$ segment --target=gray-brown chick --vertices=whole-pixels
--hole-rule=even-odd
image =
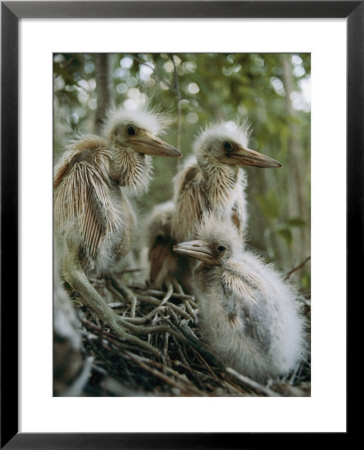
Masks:
[[[101,275],[109,275],[113,266],[130,251],[132,236],[135,226],[135,215],[127,196],[129,192],[138,193],[148,188],[152,167],[150,155],[172,156],[177,157],[181,156],[179,151],[157,137],[163,127],[163,116],[146,109],[133,111],[119,109],[110,114],[105,126],[105,140],[95,136],[85,136],[72,143],[55,170],[54,191],[54,217],[56,234],[63,248],[62,263],[63,277],[78,292],[85,303],[95,310],[100,319],[123,336],[125,331],[120,327],[121,319],[113,312],[87,279],[91,272]]]
[[[190,271],[188,258],[184,258],[176,254],[173,250],[173,247],[177,242],[171,238],[171,221],[174,210],[174,204],[171,200],[162,204],[156,205],[146,219],[143,228],[144,247],[142,253],[142,266],[146,268],[147,272],[146,276],[152,287],[160,289],[166,283],[170,282],[175,284],[177,280],[184,288],[190,279]]]
[[[211,215],[202,222],[197,235],[198,240],[180,243],[175,246],[175,252],[195,259],[200,262],[194,270],[194,291],[199,304],[200,328],[208,349],[227,366],[231,367],[250,377],[261,380],[286,374],[295,368],[302,358],[304,349],[303,338],[304,321],[299,311],[296,291],[280,277],[281,276],[254,254],[244,250],[241,239],[235,227],[228,221],[222,222]]]

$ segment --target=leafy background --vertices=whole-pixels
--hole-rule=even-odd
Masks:
[[[67,141],[78,134],[101,132],[97,119],[101,102],[105,103],[101,86],[103,74],[109,79],[110,95],[106,102],[118,106],[123,104],[131,108],[148,99],[164,111],[168,111],[173,121],[165,140],[180,149],[186,158],[191,152],[193,140],[202,127],[219,119],[232,120],[238,117],[248,119],[253,131],[250,147],[279,160],[284,166],[280,169],[269,169],[247,168],[248,178],[249,224],[248,243],[285,273],[305,261],[310,255],[310,54],[243,54],[54,54],[54,159],[58,159]],[[154,178],[147,194],[138,199],[139,210],[147,213],[154,205],[172,198],[172,181],[178,169],[178,160],[163,158],[154,158]],[[310,266],[307,261],[301,269],[294,272],[292,276],[306,294],[310,288]]]

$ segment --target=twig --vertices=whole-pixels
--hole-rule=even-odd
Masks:
[[[193,309],[189,301],[190,300],[184,300],[183,303],[184,303],[189,314],[193,317],[193,321],[196,322],[197,322],[197,315],[195,311]]]
[[[168,332],[166,332],[165,335],[164,347],[163,351],[165,359],[167,360],[169,359],[168,356],[168,350],[169,336],[170,336]]]
[[[135,361],[143,368],[152,374],[159,378],[188,395],[192,392],[200,396],[201,396],[201,392],[196,389],[192,384],[190,386],[186,385],[185,380],[180,380],[180,374],[179,376],[179,380],[174,380],[169,377],[158,370],[149,366],[146,362],[155,363],[150,360],[147,360],[144,358],[139,357],[129,352],[128,351],[129,356]]]
[[[152,311],[144,317],[142,318],[127,318],[125,319],[129,321],[129,323],[138,324],[143,324],[155,316],[164,309],[165,304],[166,304],[171,297],[171,296],[173,292],[173,288],[171,285],[167,293],[158,306]]]
[[[178,331],[174,329],[168,325],[141,326],[135,325],[129,323],[125,323],[125,326],[129,328],[130,328],[131,333],[132,332],[136,335],[141,335],[145,334],[163,332],[167,332],[180,341],[184,343],[188,343],[189,342],[187,338]]]
[[[195,308],[199,307],[195,301],[193,296],[186,294],[177,293],[173,292],[171,298],[179,299],[184,300],[184,299],[189,300],[191,304],[194,308]],[[152,296],[157,296],[157,297],[166,295],[165,294],[165,292],[151,289],[152,290],[143,290],[138,293],[143,294],[148,294]]]
[[[172,303],[168,302],[168,308],[172,309],[175,313],[179,314],[185,318],[185,319],[190,320],[192,321],[193,319],[191,316],[182,309],[176,305]],[[160,300],[151,296],[145,295],[136,294],[137,297],[140,301],[156,305],[160,305]]]
[[[288,280],[292,274],[303,267],[306,263],[307,262],[311,259],[311,256],[308,256],[303,262],[289,271],[286,276],[284,280]]]
[[[274,397],[280,397],[280,395],[268,388],[263,386],[257,382],[247,377],[242,375],[234,370],[234,369],[227,367],[226,372],[231,374],[237,378],[240,381],[250,387],[256,390],[258,390],[264,393],[269,396]]]

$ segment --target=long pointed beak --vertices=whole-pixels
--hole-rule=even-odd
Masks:
[[[282,167],[282,164],[275,160],[263,154],[251,149],[247,148],[239,147],[241,148],[235,150],[229,154],[229,158],[236,160],[238,165],[239,164],[246,166],[253,166],[263,168],[277,168]]]
[[[182,157],[181,152],[174,147],[170,145],[162,140],[152,135],[137,137],[133,139],[133,143],[135,146],[137,151],[145,154],[157,156],[176,157]]]
[[[173,247],[174,251],[179,254],[189,256],[195,259],[205,262],[211,262],[215,260],[215,258],[209,247],[208,243],[204,241],[200,240],[191,241],[179,243]]]

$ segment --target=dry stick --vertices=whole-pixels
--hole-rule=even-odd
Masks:
[[[198,306],[193,296],[186,294],[182,294],[174,292],[173,291],[171,298],[173,299],[184,300],[188,300],[192,306],[196,309],[198,309]],[[151,289],[152,290],[142,290],[137,294],[134,295],[147,295],[159,297],[165,295],[165,292]]]
[[[226,372],[231,374],[237,378],[238,380],[247,385],[251,388],[258,390],[264,393],[269,396],[276,397],[280,397],[280,395],[270,389],[247,377],[240,374],[233,369],[227,366],[226,371]]]
[[[197,308],[197,304],[196,304],[193,296],[183,293],[179,293],[173,292],[172,297],[172,298],[181,299],[188,299],[195,304]],[[141,289],[140,294],[149,294],[153,296],[164,296],[165,294],[165,292],[159,290],[151,289],[149,290],[142,290]]]
[[[170,288],[165,296],[157,307],[143,318],[125,318],[127,319],[129,323],[136,324],[143,324],[155,316],[161,311],[163,310],[165,305],[171,297],[171,296],[173,292],[173,288],[171,285]]]
[[[113,309],[118,309],[125,308],[125,303],[117,302],[113,303],[109,303],[108,306]]]
[[[190,380],[187,377],[188,385],[185,379],[186,376],[181,375],[181,374],[170,367],[164,365],[158,362],[144,358],[146,357],[137,356],[136,358],[140,360],[142,362],[148,363],[161,369],[164,369],[169,372],[186,385],[189,390],[200,396],[206,396],[207,394],[202,392],[192,384]]]
[[[181,347],[178,344],[178,342],[176,342],[178,352],[180,356],[184,363],[184,364],[188,365],[188,362]]]
[[[194,368],[190,365],[187,365],[181,362],[182,361],[177,361],[171,360],[171,363],[177,366],[185,369],[188,370],[195,380],[201,384],[205,383],[206,382],[202,379],[207,379],[215,385],[218,386],[222,383],[220,379],[216,377],[216,375],[212,376],[207,373],[202,372]]]
[[[180,294],[185,295],[185,294],[182,287],[178,281],[179,280],[177,280],[173,277],[172,279],[172,283],[178,294]]]
[[[166,360],[169,360],[168,354],[168,350],[169,336],[170,336],[168,332],[165,333],[164,348],[164,356]]]
[[[168,325],[163,325],[141,326],[135,325],[128,323],[122,324],[126,326],[127,327],[129,327],[131,331],[137,335],[140,334],[145,334],[161,332],[167,332],[180,341],[184,343],[189,343],[188,339],[178,331],[172,328]]]
[[[142,301],[146,303],[149,303],[155,305],[160,305],[161,300],[151,296],[136,294],[137,298]],[[191,316],[176,305],[172,303],[168,302],[167,306],[176,313],[179,314],[188,320],[193,320]]]
[[[190,300],[183,300],[183,302],[185,305],[189,314],[193,317],[193,321],[196,322],[197,322],[197,315],[195,311],[193,309],[189,301]]]
[[[218,381],[218,378],[210,366],[202,355],[193,348],[192,347],[193,352],[197,358],[207,369],[210,373],[212,377],[213,377],[215,381]]]
[[[132,359],[139,364],[139,365],[150,373],[161,379],[167,383],[187,394],[189,394],[188,390],[189,388],[192,392],[194,390],[189,386],[183,386],[186,384],[184,380],[182,385],[180,381],[176,381],[170,378],[158,370],[149,366],[139,357],[128,352],[129,355],[131,359]]]
[[[311,256],[308,256],[303,262],[289,271],[284,280],[288,280],[292,274],[303,267],[306,263],[307,262],[311,259]]]
[[[167,320],[167,323],[171,325],[172,327],[177,328],[177,330],[181,332],[188,340],[190,345],[194,347],[201,352],[202,348],[201,343],[200,341],[192,330],[184,321],[178,322],[178,327],[171,322],[171,321]]]
[[[238,396],[242,396],[247,395],[247,392],[244,391],[240,389],[240,390],[232,384],[225,380],[224,380],[222,384],[231,392],[233,392]]]
[[[254,393],[258,395],[256,392],[256,390],[254,390],[250,387],[246,385],[242,386],[239,382],[238,380],[232,380],[229,374],[227,373],[222,373],[221,375],[223,380],[232,386],[233,386],[234,389],[239,391],[245,395],[249,395],[252,393]]]

